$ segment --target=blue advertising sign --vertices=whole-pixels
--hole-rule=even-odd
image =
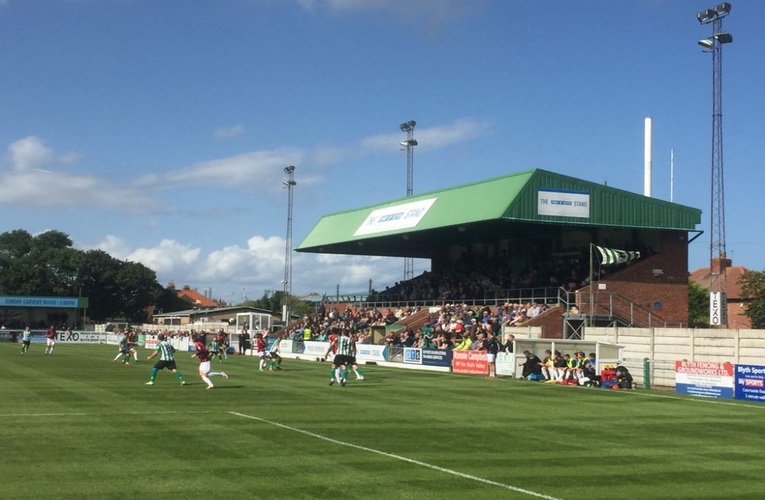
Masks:
[[[421,349],[422,353],[422,365],[428,366],[451,367],[452,358],[452,354],[451,350],[443,349]]]
[[[403,359],[404,363],[411,364],[422,364],[422,350],[418,348],[411,348],[405,347],[403,353]]]
[[[78,308],[79,302],[77,297],[68,298],[66,297],[44,297],[0,296],[0,307],[41,307],[64,308]]]
[[[735,399],[739,399],[762,402],[765,402],[765,366],[749,365],[735,365]]]

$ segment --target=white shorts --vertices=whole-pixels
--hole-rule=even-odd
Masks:
[[[488,363],[492,363],[495,362],[496,354],[491,353],[487,353],[487,359]]]
[[[262,357],[260,358],[265,358],[266,356],[266,352],[264,351],[257,351],[257,356]]]
[[[209,373],[211,369],[211,362],[209,361],[203,361],[205,362],[200,362],[199,368],[199,372],[202,373]]]
[[[46,338],[46,344],[48,347],[52,347],[56,345],[55,339],[51,338]]]

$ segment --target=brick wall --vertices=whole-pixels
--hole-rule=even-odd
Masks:
[[[676,327],[688,326],[688,262],[687,243],[685,233],[664,232],[662,236],[661,252],[646,257],[611,275],[607,273],[596,283],[594,293],[602,297],[608,294],[621,296],[641,307],[635,309],[636,326],[648,326],[647,318],[649,310],[654,316],[652,326],[661,326]],[[581,303],[588,304],[589,286],[579,291]],[[605,286],[605,290],[598,288],[598,283]],[[618,315],[626,318],[623,311]],[[596,297],[596,304],[602,299]]]

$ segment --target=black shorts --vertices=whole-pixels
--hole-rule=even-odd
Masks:
[[[172,371],[177,369],[175,360],[170,360],[168,361],[162,360],[158,361],[154,366],[157,370],[165,369],[165,368]]]
[[[349,359],[353,358],[347,355],[335,355],[333,359],[333,365],[337,367],[341,366],[342,365],[346,365],[346,367],[349,363]]]
[[[353,365],[357,364],[356,357],[354,356],[349,356],[346,356],[346,360],[347,364],[352,365]]]
[[[25,346],[29,347],[30,343],[30,341],[22,341],[22,345]]]

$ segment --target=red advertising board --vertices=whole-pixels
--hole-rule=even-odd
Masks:
[[[484,351],[456,350],[452,350],[452,373],[488,375],[488,365],[487,356]]]

